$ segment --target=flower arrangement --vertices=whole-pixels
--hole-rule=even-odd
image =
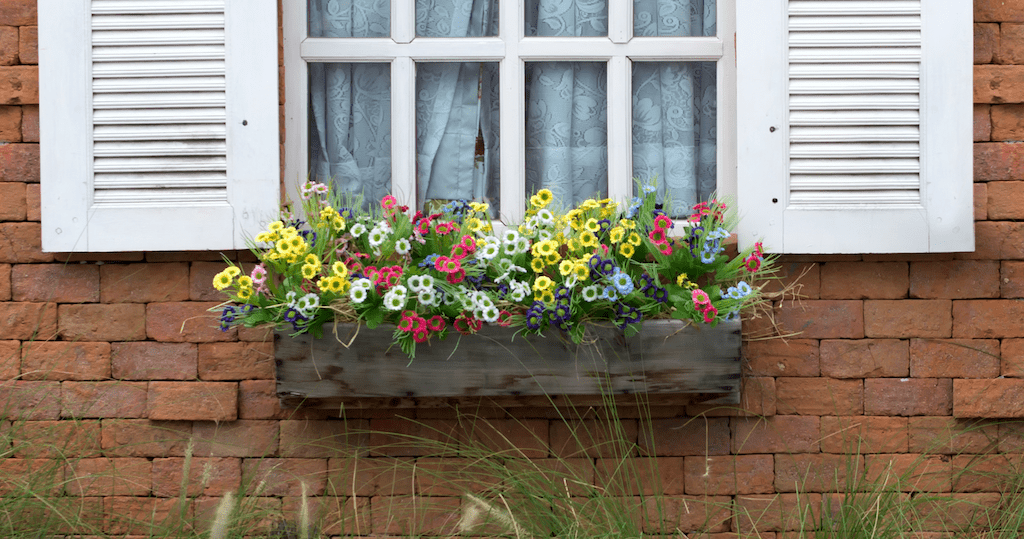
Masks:
[[[248,274],[233,263],[214,277],[214,286],[231,298],[221,311],[222,328],[271,324],[322,337],[324,324],[332,322],[365,323],[370,329],[384,323],[395,324],[394,341],[412,358],[417,344],[445,338],[449,333],[474,334],[484,323],[516,327],[527,333],[539,333],[550,326],[566,332],[578,344],[584,336],[584,322],[610,321],[630,335],[636,333],[645,318],[671,318],[715,326],[719,321],[738,319],[740,312],[760,302],[760,287],[753,285],[772,271],[760,244],[731,258],[724,254],[729,233],[725,221],[726,204],[714,200],[697,204],[686,226],[674,236],[674,222],[656,206],[654,186],[641,185],[641,195],[622,207],[611,199],[587,200],[567,212],[554,211],[553,193],[545,189],[531,196],[524,223],[493,231],[486,202],[451,201],[433,213],[413,212],[386,195],[377,207],[365,211],[360,200],[333,200],[326,185],[309,182],[302,187],[306,220],[284,216],[254,238],[253,251],[260,261]]]

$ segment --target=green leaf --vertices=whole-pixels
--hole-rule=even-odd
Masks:
[[[368,310],[364,313],[366,324],[369,329],[373,329],[380,325],[384,321],[385,316],[382,310],[378,308],[373,308]]]

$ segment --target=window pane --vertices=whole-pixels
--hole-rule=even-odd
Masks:
[[[607,113],[606,64],[593,62],[538,62],[526,64],[526,129],[525,138],[526,188],[528,195],[544,187],[552,190],[561,203],[570,205],[595,196],[604,198],[607,192]]]
[[[608,4],[607,0],[525,0],[525,36],[551,36],[590,37],[607,36]]]
[[[343,38],[348,37],[390,37],[390,0],[308,0],[308,36],[313,37]]]
[[[423,37],[473,37],[498,35],[498,0],[416,0],[416,35]]]
[[[646,37],[665,36],[716,36],[716,0],[634,0],[634,35]]]
[[[335,190],[348,193],[363,193],[367,201],[378,200],[391,191],[391,122],[390,65],[386,63],[314,63],[309,65],[309,103],[310,179],[332,184]]]
[[[716,117],[717,99],[715,62],[638,62],[633,64],[632,135],[633,176],[645,181],[657,177],[659,204],[668,199],[669,206],[664,208],[669,215],[677,218],[689,215],[691,207],[699,200],[706,200],[716,188],[717,167],[716,158]]]
[[[498,178],[499,174],[499,64],[495,62],[483,63],[419,63],[416,70],[417,200],[422,209],[424,201],[472,200],[487,201],[491,204],[492,216],[496,217],[499,204]]]

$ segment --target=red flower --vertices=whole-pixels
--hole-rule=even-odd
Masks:
[[[413,338],[416,343],[422,343],[428,341],[428,332],[424,329],[420,330],[413,331]]]
[[[436,332],[442,331],[445,327],[445,321],[443,317],[439,315],[436,315],[427,320],[427,325],[430,330]]]

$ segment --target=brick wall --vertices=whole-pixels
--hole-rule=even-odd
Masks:
[[[96,256],[46,254],[40,251],[38,93],[35,0],[0,1],[0,377],[0,398],[9,414],[28,418],[9,434],[19,451],[0,462],[0,472],[25,473],[60,446],[75,461],[64,470],[67,494],[81,498],[82,507],[112,515],[165,515],[178,492],[186,446],[194,440],[194,474],[207,469],[207,481],[192,481],[193,514],[207,514],[216,498],[251,477],[267,481],[256,495],[267,510],[294,511],[304,477],[311,493],[361,511],[364,532],[380,534],[400,531],[386,517],[394,496],[411,492],[413,482],[382,482],[369,472],[397,458],[408,464],[422,455],[418,448],[397,448],[362,457],[356,483],[351,480],[353,461],[338,449],[386,443],[388,432],[434,435],[428,427],[460,435],[451,408],[350,410],[344,422],[319,411],[297,412],[279,409],[274,393],[272,349],[263,332],[251,330],[216,331],[206,310],[220,300],[209,284],[221,265],[217,253],[124,253]],[[677,499],[732,503],[753,517],[718,517],[711,538],[722,539],[757,530],[769,539],[796,523],[778,516],[800,497],[818,501],[835,473],[845,473],[852,440],[860,443],[855,467],[905,466],[930,449],[921,484],[987,503],[995,486],[963,483],[956,474],[979,452],[1024,452],[1022,426],[1008,422],[973,424],[975,418],[1024,417],[1024,258],[1024,132],[1024,1],[975,0],[975,201],[977,252],[960,254],[785,257],[782,265],[790,277],[800,275],[805,301],[776,305],[777,319],[799,337],[746,344],[745,413],[694,406],[655,406],[650,438],[634,419],[624,419],[632,437],[659,457],[665,494]],[[607,454],[573,451],[565,426],[548,407],[477,409],[502,436],[540,460],[569,455],[581,466],[608,467]],[[453,490],[427,490],[448,510],[460,504]],[[112,519],[103,526],[112,534],[139,531]],[[697,527],[705,513],[677,515]],[[349,431],[370,428],[374,435],[352,436]],[[354,491],[355,503],[336,496]],[[416,418],[422,425],[411,425],[399,416]],[[444,465],[424,458],[423,467]]]

